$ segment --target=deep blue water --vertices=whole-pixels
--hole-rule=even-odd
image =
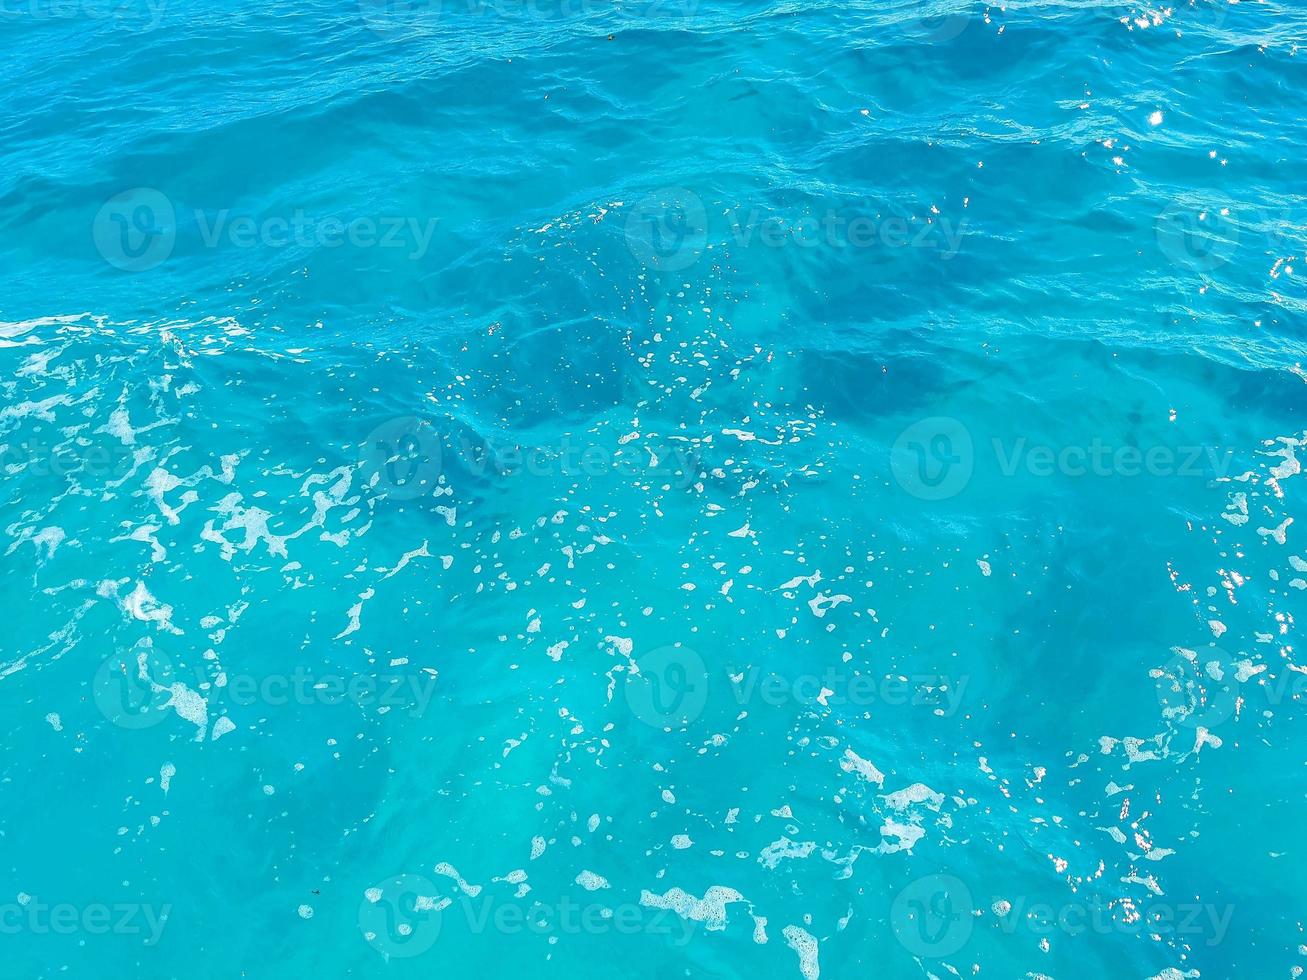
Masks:
[[[1307,436],[1307,132],[1303,3],[1060,4],[640,2],[204,3],[186,0],[4,0],[0,10],[0,547],[5,617],[0,662],[0,977],[455,977],[1293,978],[1307,965],[1304,734],[1307,667],[1297,632],[1307,593],[1302,445]]]

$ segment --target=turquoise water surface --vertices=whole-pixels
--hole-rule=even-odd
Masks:
[[[1306,965],[1306,661],[1298,633],[1307,598],[1307,336],[1306,5],[1281,2],[1122,4],[710,0],[302,0],[5,0],[0,8],[0,517],[5,624],[0,654],[0,977],[1057,978],[1295,978]]]

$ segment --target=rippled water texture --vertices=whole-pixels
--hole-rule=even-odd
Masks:
[[[1146,5],[547,0],[478,2],[6,0],[0,10],[0,513],[4,622],[0,657],[0,977],[1057,978],[1294,978],[1307,965],[1302,834],[1307,666],[1297,633],[1307,591],[1304,92],[1302,1]]]

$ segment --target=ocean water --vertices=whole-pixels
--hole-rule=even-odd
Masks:
[[[1294,978],[1307,966],[1304,736],[1307,392],[1306,9],[1301,2],[1135,4],[688,0],[302,0],[6,0],[0,10],[0,514],[4,623],[0,659],[0,977],[427,977]]]

